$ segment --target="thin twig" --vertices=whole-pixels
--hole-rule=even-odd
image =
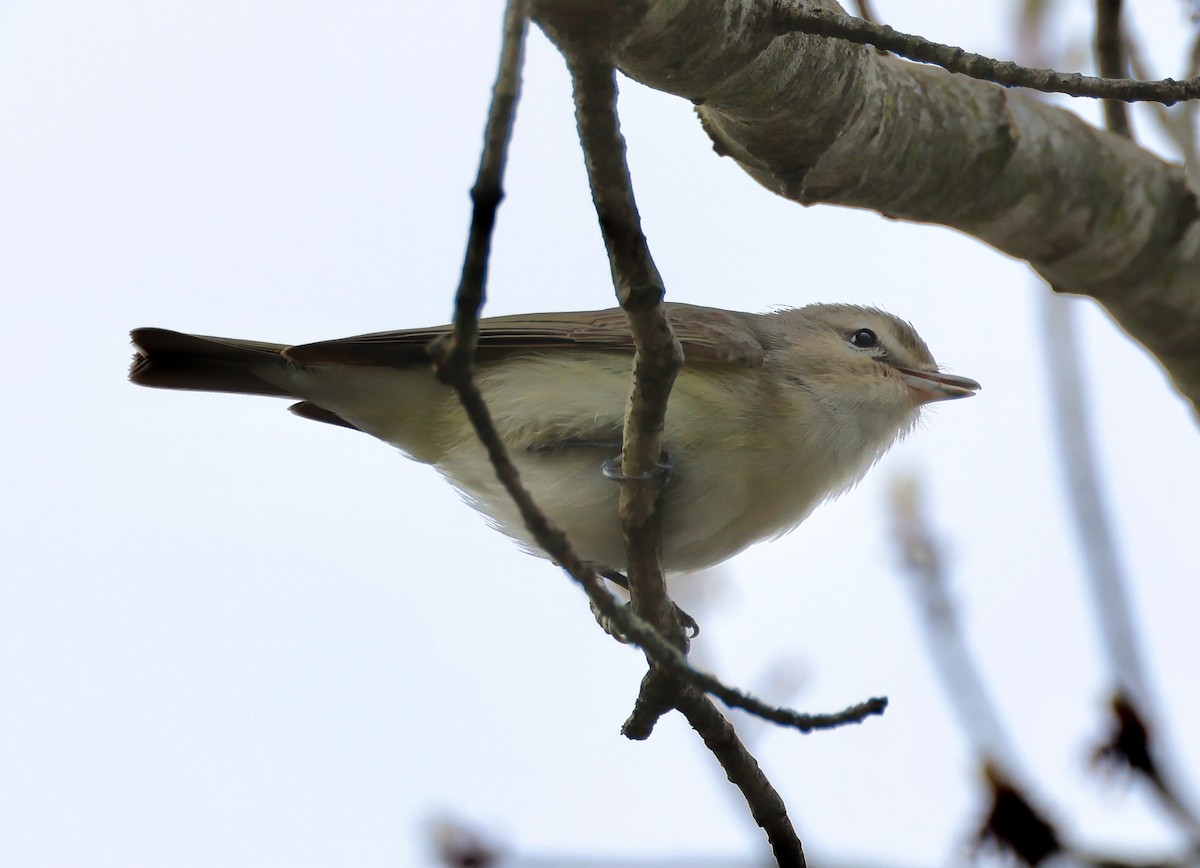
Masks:
[[[872,23],[878,23],[878,17],[874,11],[871,0],[855,0],[854,5],[859,17],[865,21]]]
[[[924,626],[923,632],[930,643],[930,652],[944,690],[975,753],[981,758],[984,778],[990,795],[990,805],[977,837],[978,843],[994,843],[1019,855],[1029,864],[1036,864],[1053,853],[1062,852],[1077,863],[1106,868],[1144,868],[1193,864],[1195,855],[1172,856],[1136,864],[1094,851],[1090,852],[1066,842],[1057,827],[1032,801],[1014,777],[1018,765],[1015,751],[964,640],[949,591],[944,559],[931,528],[922,512],[915,481],[908,479],[897,482],[893,490],[893,531]]]
[[[1125,579],[1111,537],[1102,542],[1087,535],[1114,533],[1102,502],[1089,422],[1082,411],[1082,374],[1078,343],[1074,336],[1074,311],[1066,299],[1051,299],[1046,309],[1046,325],[1065,324],[1070,339],[1062,346],[1049,348],[1057,385],[1062,389],[1073,388],[1078,393],[1064,401],[1060,394],[1054,405],[1062,408],[1058,420],[1061,436],[1077,443],[1072,456],[1066,456],[1071,480],[1070,492],[1081,542],[1085,547],[1101,543],[1102,565],[1088,560],[1097,609],[1123,602]],[[1200,848],[1200,823],[1183,802],[1156,758],[1162,743],[1143,717],[1156,711],[1150,706],[1149,679],[1142,671],[1135,647],[1123,649],[1115,643],[1109,650],[1125,654],[1125,671],[1113,667],[1118,684],[1111,703],[1116,724],[1114,737],[1098,754],[1122,761],[1151,782],[1165,807],[1192,834],[1194,846]],[[1108,77],[1127,74],[1121,23],[1121,0],[1097,0],[1096,51],[1100,73]],[[1105,640],[1124,641],[1134,630],[1132,618],[1125,609],[1102,618]],[[1126,106],[1107,100],[1105,104],[1106,127],[1115,133],[1133,139]],[[1084,523],[1098,519],[1097,525],[1084,528]],[[1123,686],[1126,679],[1133,679],[1129,687]],[[1127,693],[1131,686],[1140,692]]]
[[[559,32],[560,42],[572,73],[581,142],[619,301],[628,315],[638,352],[624,442],[622,473],[628,477],[655,477],[662,457],[662,434],[669,388],[683,355],[660,305],[665,291],[640,227],[616,112],[615,71],[596,51],[569,41],[571,35]],[[638,618],[629,618],[625,609],[614,619],[626,634],[650,653],[654,663],[663,666],[669,674],[763,718],[806,731],[857,722],[886,708],[886,699],[873,699],[832,715],[800,715],[787,709],[771,707],[724,685],[711,676],[690,668],[683,653],[671,646],[661,647],[662,638],[638,609],[637,599],[652,599],[641,606],[675,628],[674,610],[661,579],[656,528],[637,523],[655,509],[656,487],[627,479],[622,486],[641,502],[627,505],[636,513],[632,521],[623,521],[634,559],[651,568],[650,582],[639,583],[631,574],[629,585]],[[626,623],[637,628],[632,632],[623,630]]]
[[[1034,865],[1064,848],[1057,828],[1033,803],[1017,782],[1018,758],[960,628],[956,607],[951,597],[943,553],[923,511],[916,479],[897,479],[892,492],[893,535],[910,580],[908,585],[922,621],[923,633],[929,643],[929,652],[946,696],[981,765],[990,803],[976,838],[979,844],[993,844],[1017,854],[1026,864]]]
[[[1035,69],[969,52],[959,47],[936,43],[919,36],[899,32],[887,25],[878,25],[834,11],[794,4],[789,0],[774,0],[771,12],[774,30],[779,34],[798,32],[841,39],[858,44],[872,45],[915,61],[937,65],[953,72],[1011,87],[1022,87],[1044,92],[1134,102],[1146,101],[1172,105],[1180,101],[1200,98],[1200,76],[1181,81],[1170,79],[1150,82],[1102,78],[1074,73],[1063,73],[1048,69]]]
[[[492,421],[481,394],[471,378],[464,378],[453,368],[451,355],[445,345],[431,347],[439,373],[458,393],[459,399],[487,452],[499,479],[516,504],[528,529],[539,545],[581,585],[598,610],[613,622],[624,636],[644,650],[654,663],[681,680],[722,700],[727,706],[739,708],[764,719],[805,732],[828,729],[864,721],[867,717],[882,714],[887,706],[887,698],[874,698],[831,714],[807,714],[767,704],[748,694],[729,687],[711,674],[692,668],[680,650],[666,640],[647,622],[622,605],[607,589],[591,564],[580,560],[563,532],[546,518],[523,486]]]
[[[1164,740],[1158,725],[1162,720],[1139,649],[1128,578],[1117,550],[1114,523],[1102,493],[1092,426],[1088,419],[1073,300],[1042,292],[1043,339],[1054,398],[1051,407],[1060,464],[1063,469],[1069,507],[1111,675],[1115,683],[1112,705],[1128,704],[1155,737],[1145,747],[1156,760],[1153,774],[1145,774],[1167,809],[1188,832],[1193,847],[1200,851],[1200,815],[1182,795],[1183,789],[1175,774],[1180,764],[1161,761]]]
[[[1095,752],[1099,761],[1118,761],[1146,776],[1167,809],[1190,834],[1192,851],[1200,852],[1195,815],[1164,781],[1154,754],[1161,745],[1153,744],[1139,708],[1148,695],[1132,696],[1125,692],[1125,683],[1133,681],[1145,689],[1148,681],[1141,671],[1120,563],[1109,528],[1110,521],[1100,495],[1100,484],[1092,446],[1094,437],[1084,403],[1082,371],[1072,301],[1045,292],[1041,317],[1052,392],[1051,411],[1080,546],[1085,559],[1102,636],[1116,687],[1110,703],[1114,725],[1110,740]],[[1140,79],[1148,74],[1139,63],[1135,45],[1123,35],[1113,33],[1119,5],[1097,0],[1097,64],[1105,71],[1123,68],[1122,53]],[[1041,49],[1044,19],[1037,14],[1045,9],[1031,0],[1025,4],[1017,39],[1038,62],[1046,62]],[[1197,104],[1193,102],[1170,109],[1161,105],[1149,106],[1166,127],[1172,114],[1188,118]],[[1178,139],[1184,154],[1195,141],[1193,133]],[[1120,54],[1113,58],[1110,40],[1120,35]],[[1117,864],[1100,858],[1080,857],[1082,862]],[[1187,71],[1190,77],[1198,71],[1195,64]]]
[[[500,62],[484,133],[484,145],[475,183],[471,191],[473,206],[466,253],[455,298],[454,331],[450,350],[453,355],[453,367],[470,376],[478,334],[478,318],[484,302],[491,240],[498,208],[503,198],[503,178],[520,88],[520,74],[529,19],[529,0],[509,0],[505,13]]]
[[[854,6],[858,16],[865,21],[873,24],[877,24],[879,20],[873,9],[871,0],[855,0]],[[875,47],[875,51],[881,55],[888,55],[889,52],[881,48]]]
[[[619,126],[615,72],[611,65],[584,49],[564,50],[572,74],[577,124],[592,193],[618,298],[628,319],[636,347],[631,392],[625,416],[622,453],[622,486],[618,509],[626,544],[629,587],[634,612],[648,621],[686,653],[688,641],[667,591],[661,560],[661,493],[670,464],[662,445],[669,394],[684,357],[661,305],[666,291],[642,231]],[[672,697],[683,686],[673,678],[657,677],[653,669],[644,679],[632,713],[622,730],[630,738],[648,738],[655,722],[673,707]]]
[[[732,725],[718,710],[708,698],[692,690],[686,690],[677,698],[677,706],[722,766],[728,778],[742,792],[756,823],[765,831],[778,865],[801,868],[806,864],[803,850],[782,800],[762,772],[754,756],[745,748]]]
[[[1098,70],[1102,77],[1111,79],[1128,78],[1128,71],[1123,49],[1122,24],[1121,20],[1122,0],[1096,0],[1095,51]],[[1133,137],[1128,108],[1123,102],[1109,99],[1103,102],[1106,126],[1111,131],[1128,139]]]
[[[957,608],[951,595],[941,548],[924,514],[916,479],[902,478],[893,483],[892,502],[893,536],[909,579],[908,587],[924,628],[922,632],[929,644],[929,654],[942,683],[943,690],[975,752],[985,763],[1002,770],[1006,778],[1012,779],[1017,767],[1016,755],[995,704],[985,688],[981,673],[968,647],[959,623]]]
[[[1132,696],[1139,706],[1149,689],[1131,615],[1132,608],[1127,579],[1115,542],[1114,524],[1101,490],[1095,451],[1095,434],[1089,422],[1082,368],[1080,364],[1074,301],[1052,293],[1042,293],[1042,314],[1043,342],[1052,392],[1051,409],[1059,462],[1063,472],[1069,510],[1090,584],[1110,671],[1122,691]]]
[[[575,99],[576,119],[590,184],[618,299],[627,316],[636,348],[631,392],[625,417],[622,452],[622,484],[619,511],[626,544],[629,587],[634,611],[684,648],[687,642],[667,592],[661,561],[660,495],[667,473],[662,444],[668,398],[676,376],[683,363],[683,352],[668,322],[662,303],[666,290],[652,258],[640,222],[625,158],[625,144],[619,128],[615,72],[610,63],[585,48],[571,47],[564,50],[571,73]]]
[[[643,677],[634,707],[621,729],[622,735],[631,740],[647,740],[660,719],[674,709],[682,686],[680,682],[657,667],[651,667]]]
[[[1184,169],[1193,185],[1200,186],[1200,153],[1198,153],[1196,119],[1200,102],[1190,101],[1171,107],[1152,103],[1148,104],[1151,114],[1164,134],[1175,143]],[[1135,42],[1126,40],[1125,52],[1133,76],[1143,80],[1150,73]],[[1200,72],[1200,33],[1193,42],[1187,74],[1193,76]]]
[[[622,605],[607,589],[591,564],[580,560],[563,533],[546,518],[521,483],[519,475],[497,433],[482,397],[472,379],[463,380],[450,366],[452,357],[442,344],[430,348],[440,372],[456,390],[468,416],[487,452],[499,479],[516,504],[527,527],[539,545],[579,583],[602,614],[613,622],[624,636],[643,649],[655,664],[681,680],[722,700],[727,706],[739,708],[764,719],[805,732],[828,729],[864,721],[868,717],[882,714],[888,705],[887,698],[873,698],[831,714],[808,714],[770,705],[748,694],[729,687],[711,674],[692,668],[681,651],[666,640],[647,622]]]
[[[502,198],[501,183],[505,159],[504,150],[510,134],[520,69],[521,45],[527,18],[527,0],[511,0],[506,15],[501,67],[487,128],[488,132],[475,189],[479,191],[456,301],[455,331],[450,341],[437,342],[430,347],[438,377],[454,388],[505,489],[514,500],[527,528],[539,545],[581,585],[595,606],[660,666],[683,681],[718,698],[731,707],[737,707],[768,720],[806,732],[860,722],[885,710],[887,699],[876,698],[833,714],[808,715],[770,705],[725,685],[714,676],[691,668],[683,655],[648,624],[625,607],[609,592],[591,564],[581,561],[564,534],[548,520],[524,488],[472,376],[472,356],[458,347],[472,344],[483,299],[494,210]]]

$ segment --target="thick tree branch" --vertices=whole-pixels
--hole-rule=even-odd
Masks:
[[[628,17],[612,37],[617,67],[641,83],[697,102],[701,121],[720,153],[731,157],[768,189],[804,204],[821,202],[873,209],[888,216],[955,227],[1033,265],[1059,291],[1093,296],[1162,363],[1178,388],[1200,409],[1200,208],[1182,170],[1116,136],[1090,126],[1074,115],[1025,94],[869,51],[845,41],[797,33],[777,37],[778,16],[793,7],[774,0],[731,0],[723,5],[700,0],[645,0],[646,14]],[[571,0],[536,0],[538,22],[561,6],[577,8]]]

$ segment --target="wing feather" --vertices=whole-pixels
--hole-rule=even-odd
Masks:
[[[480,321],[478,355],[481,360],[494,360],[514,353],[571,347],[632,353],[634,347],[623,310],[615,308],[600,311],[529,314],[486,318]],[[756,368],[764,362],[765,352],[762,339],[752,326],[752,315],[706,307],[669,303],[665,308],[688,362],[720,363]],[[291,347],[284,352],[286,358],[305,364],[336,363],[395,367],[428,363],[427,345],[432,341],[451,332],[450,325],[376,333]]]

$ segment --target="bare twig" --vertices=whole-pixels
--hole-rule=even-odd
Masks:
[[[1016,776],[1018,763],[1015,751],[983,683],[958,625],[955,608],[949,593],[943,556],[921,509],[914,480],[899,480],[893,491],[894,532],[921,616],[932,659],[946,694],[975,753],[981,758],[984,781],[989,794],[989,806],[976,838],[980,844],[993,844],[1018,856],[1027,864],[1035,865],[1056,853],[1066,854],[1074,863],[1117,868],[1133,868],[1135,863],[1097,853],[1089,853],[1066,842],[1054,823],[1034,804]],[[1102,753],[1102,759],[1118,759],[1155,779],[1159,767],[1149,754],[1145,730],[1131,707],[1117,705],[1114,710],[1123,723]],[[1193,842],[1191,856],[1170,856],[1141,866],[1187,864],[1200,850]],[[1178,802],[1172,813],[1187,812]]]
[[[990,767],[1001,770],[1008,779],[1013,779],[1017,765],[1015,751],[963,635],[950,591],[942,552],[923,512],[918,486],[915,478],[896,479],[892,492],[893,535],[909,578],[908,586],[924,628],[922,632],[929,644],[930,657],[940,678],[944,692],[975,752]]]
[[[1086,409],[1082,366],[1080,362],[1074,301],[1050,293],[1042,293],[1043,336],[1054,399],[1051,404],[1060,463],[1063,469],[1069,506],[1108,663],[1115,686],[1112,699],[1114,709],[1131,708],[1147,732],[1156,736],[1144,746],[1149,757],[1163,753],[1163,740],[1155,725],[1161,719],[1137,641],[1127,577],[1117,550],[1115,526],[1103,497],[1095,454],[1094,433]],[[1182,787],[1173,774],[1180,764],[1158,760],[1151,765],[1155,773],[1149,775],[1144,765],[1131,761],[1129,766],[1145,774],[1169,812],[1188,831],[1193,847],[1200,851],[1200,816],[1182,795]]]
[[[1046,69],[1034,69],[968,52],[961,48],[933,42],[916,35],[901,33],[886,25],[879,25],[837,12],[793,3],[788,0],[774,0],[772,14],[775,31],[779,33],[800,32],[841,39],[858,44],[872,45],[915,61],[937,65],[953,72],[1011,87],[1023,87],[1039,91],[1130,102],[1148,101],[1171,105],[1181,101],[1200,98],[1200,76],[1181,81],[1170,79],[1150,82],[1103,78]]]
[[[1132,608],[1123,567],[1116,547],[1113,523],[1100,487],[1092,426],[1088,422],[1083,374],[1080,363],[1075,312],[1076,302],[1052,293],[1041,293],[1043,339],[1053,398],[1050,403],[1059,459],[1080,552],[1085,563],[1110,670],[1121,688],[1139,703],[1149,690],[1131,615]]]
[[[943,554],[923,511],[916,479],[908,478],[895,481],[892,493],[893,534],[910,580],[909,587],[919,612],[932,659],[946,695],[975,754],[980,758],[990,804],[976,839],[981,845],[990,844],[1010,851],[1032,866],[1063,849],[1057,828],[1037,810],[1017,782],[1018,761],[1015,752],[959,626],[956,608],[951,598]]]
[[[678,680],[666,674],[661,668],[651,667],[643,677],[634,708],[622,726],[620,733],[631,740],[647,740],[660,719],[675,708],[682,686]]]
[[[629,587],[634,612],[677,646],[678,665],[684,665],[687,641],[667,591],[661,561],[661,490],[671,462],[662,448],[668,397],[684,355],[661,306],[666,292],[642,232],[619,127],[615,74],[604,29],[579,31],[569,25],[552,30],[570,68],[575,97],[577,123],[594,202],[607,251],[617,296],[627,316],[636,349],[632,388],[623,431],[620,514],[626,546]],[[679,709],[703,737],[741,792],[757,822],[765,829],[779,865],[804,865],[803,849],[777,792],[712,703],[676,677],[676,663],[666,667],[657,655],[649,654],[651,669],[644,679],[635,708],[622,731],[631,738],[647,738],[658,719],[672,708]]]
[[[854,6],[859,18],[870,23],[878,23],[878,19],[873,9],[871,0],[855,0]],[[875,52],[880,55],[889,55],[890,53],[884,48],[874,47]]]
[[[635,502],[622,501],[625,530],[633,561],[649,569],[642,576],[655,581],[640,583],[634,575],[629,575],[631,595],[638,615],[638,595],[651,601],[642,608],[677,631],[674,609],[665,590],[658,561],[658,529],[651,524],[657,491],[646,483],[659,475],[666,401],[674,375],[683,356],[660,306],[664,290],[640,227],[617,119],[614,69],[591,50],[573,43],[568,34],[557,33],[573,74],[581,141],[618,296],[629,317],[638,350],[634,388],[627,417],[622,472],[627,478],[623,484]],[[873,699],[833,715],[798,715],[786,709],[773,708],[721,685],[717,680],[689,668],[679,651],[667,656],[651,655],[655,664],[664,665],[669,673],[759,717],[803,729],[831,727],[863,719],[886,708],[886,699]],[[630,638],[642,645],[641,637],[631,633]]]
[[[1191,835],[1193,851],[1200,852],[1195,816],[1163,778],[1154,754],[1157,746],[1139,708],[1146,700],[1147,681],[1139,662],[1125,581],[1110,529],[1111,522],[1100,495],[1100,484],[1093,451],[1093,434],[1084,403],[1083,378],[1072,301],[1045,292],[1041,316],[1052,389],[1051,414],[1054,419],[1061,462],[1065,470],[1079,543],[1084,556],[1102,636],[1116,687],[1110,703],[1113,724],[1111,737],[1096,752],[1096,759],[1120,763],[1143,774],[1159,794],[1164,806]],[[1119,32],[1120,2],[1097,0],[1096,61],[1104,74],[1121,71],[1126,58],[1140,79],[1148,74],[1139,62],[1135,44]],[[1043,22],[1037,13],[1044,10],[1037,0],[1027,0],[1019,40],[1041,62]],[[1197,105],[1193,102],[1173,108],[1151,104],[1152,113],[1171,133],[1171,116],[1187,120]],[[1185,155],[1195,147],[1195,131],[1189,130],[1175,137]],[[1109,859],[1080,857],[1084,862],[1114,864]],[[1141,692],[1136,698],[1125,692],[1130,683]],[[1114,116],[1106,111],[1106,120],[1112,129]],[[1199,71],[1194,63],[1188,75]],[[1118,130],[1122,119],[1115,117]]]
[[[806,732],[862,722],[866,717],[882,713],[888,701],[878,697],[833,714],[809,715],[769,705],[727,686],[713,676],[690,667],[683,654],[643,620],[627,609],[609,592],[591,564],[580,559],[561,530],[546,518],[523,486],[472,376],[472,356],[459,348],[471,345],[484,295],[483,291],[494,211],[502,197],[501,182],[516,93],[527,4],[522,0],[512,0],[506,13],[505,40],[496,92],[501,98],[494,100],[488,122],[486,144],[477,181],[476,213],[472,216],[472,227],[456,302],[455,333],[449,342],[436,342],[430,349],[439,377],[455,390],[503,485],[515,502],[526,525],[540,546],[582,586],[597,609],[670,674],[689,684],[753,715]]]
[[[580,584],[598,610],[613,622],[624,636],[643,649],[655,664],[680,680],[720,699],[728,706],[739,708],[766,720],[805,732],[864,722],[867,717],[882,714],[887,706],[887,698],[874,698],[831,714],[807,714],[767,704],[748,694],[728,686],[711,674],[692,668],[681,651],[665,639],[647,622],[622,605],[608,590],[592,566],[578,557],[563,532],[547,519],[520,482],[519,475],[496,431],[481,395],[470,376],[464,378],[452,366],[452,356],[443,344],[431,348],[441,376],[458,392],[459,398],[496,471],[497,476],[518,507],[526,526],[540,546]]]
[[[1122,0],[1096,0],[1095,50],[1098,70],[1102,77],[1111,79],[1128,78],[1127,62],[1124,55],[1121,16]],[[1106,124],[1108,130],[1128,138],[1133,138],[1127,106],[1122,102],[1110,99],[1103,102]]]
[[[947,696],[973,748],[982,761],[983,778],[989,794],[989,805],[976,839],[982,845],[991,844],[1015,854],[1027,865],[1036,865],[1055,854],[1066,854],[1073,863],[1117,868],[1132,868],[1131,863],[1101,854],[1089,854],[1065,842],[1057,827],[1033,802],[1024,788],[1016,783],[1017,757],[959,629],[955,608],[950,597],[943,558],[933,534],[922,513],[914,480],[901,480],[893,491],[894,531],[924,623],[924,633],[930,643],[931,655]],[[1126,720],[1134,721],[1113,738],[1115,749],[1104,753],[1107,760],[1119,749],[1127,752],[1123,759],[1143,770],[1156,770],[1153,760],[1145,751],[1148,745],[1131,709],[1125,706]],[[1147,864],[1174,865],[1180,857],[1173,857]]]
[[[491,240],[498,208],[503,198],[502,182],[520,87],[520,73],[529,18],[529,0],[509,0],[506,10],[500,62],[484,133],[484,145],[475,183],[471,191],[473,210],[463,267],[455,298],[454,333],[450,349],[454,368],[461,369],[469,376],[478,336],[478,320],[484,301]]]
[[[755,821],[765,832],[779,866],[805,866],[805,859],[802,847],[788,815],[783,801],[762,772],[754,756],[745,748],[731,723],[720,713],[709,699],[692,690],[684,690],[677,699],[677,706],[722,766],[728,778],[743,794]]]
[[[581,561],[562,531],[549,521],[523,486],[473,377],[473,360],[495,213],[502,196],[502,177],[517,95],[523,38],[529,13],[525,0],[511,0],[506,14],[501,66],[488,119],[485,147],[472,196],[475,204],[461,281],[456,295],[454,331],[448,339],[429,346],[438,378],[454,388],[498,476],[536,541],[585,589],[594,607],[648,654],[658,687],[651,691],[657,717],[665,708],[668,687],[672,705],[681,708],[707,740],[720,746],[718,757],[768,835],[780,865],[804,865],[803,852],[778,795],[726,723],[727,731],[718,736],[715,721],[723,717],[694,688],[714,693],[728,704],[803,730],[860,721],[883,710],[887,700],[873,700],[835,715],[810,716],[768,706],[688,666],[685,654],[636,612],[619,605],[591,564]],[[658,466],[667,393],[683,356],[661,310],[662,286],[639,229],[623,152],[615,120],[615,85],[612,67],[574,63],[576,87],[586,92],[579,101],[581,113],[608,112],[612,121],[580,122],[585,147],[594,132],[604,143],[605,155],[588,154],[588,166],[619,295],[630,317],[639,359],[647,355],[651,360],[635,366],[636,378],[647,377],[648,385],[635,387],[627,417],[622,474],[651,481]],[[657,499],[659,485],[629,486],[631,493],[622,495],[622,518],[630,553],[631,583],[637,603],[637,569],[661,590],[651,593],[650,615],[683,647],[686,643],[663,582],[658,550]],[[592,106],[594,99],[607,100],[607,108]]]
[[[944,691],[975,754],[980,757],[991,802],[977,837],[981,845],[989,843],[1011,851],[1032,866],[1060,848],[1058,834],[1051,823],[1042,817],[1014,782],[1017,756],[959,626],[956,607],[950,593],[943,555],[921,507],[916,479],[897,479],[892,492],[893,533],[910,580],[909,587],[921,618],[931,657]]]
[[[865,21],[872,23],[878,23],[878,17],[873,8],[872,0],[855,0],[854,5],[859,17]]]
[[[666,291],[641,228],[625,157],[625,145],[619,129],[615,72],[608,60],[585,47],[571,45],[564,48],[573,83],[577,123],[591,189],[619,301],[627,315],[636,348],[632,386],[624,424],[622,454],[620,514],[627,549],[629,588],[634,611],[682,647],[687,643],[667,592],[662,568],[659,497],[670,465],[663,453],[662,440],[670,391],[684,358],[661,304]]]
[[[1135,648],[1123,648],[1125,670],[1113,668],[1118,684],[1111,701],[1115,735],[1097,753],[1111,761],[1121,761],[1150,781],[1166,809],[1192,834],[1193,847],[1200,851],[1200,818],[1189,809],[1155,757],[1161,746],[1161,737],[1155,737],[1143,715],[1154,713],[1147,677],[1141,671]],[[1046,321],[1066,319],[1070,338],[1061,350],[1050,348],[1057,385],[1063,389],[1074,387],[1077,393],[1064,401],[1061,393],[1053,404],[1065,407],[1058,419],[1061,437],[1060,452],[1068,437],[1076,446],[1071,460],[1071,502],[1075,506],[1077,531],[1085,548],[1099,542],[1086,534],[1113,533],[1101,501],[1098,471],[1092,448],[1090,426],[1082,411],[1082,370],[1068,301],[1054,298],[1046,308]],[[1126,63],[1120,16],[1122,0],[1097,0],[1096,53],[1102,76],[1124,75]],[[1125,581],[1111,537],[1102,546],[1103,564],[1088,561],[1098,610],[1121,603]],[[1104,632],[1106,640],[1124,641],[1126,634],[1133,634],[1132,618],[1124,608],[1100,619],[1108,624]],[[1127,110],[1123,104],[1105,101],[1106,126],[1114,132],[1132,139]],[[1085,530],[1084,524],[1099,516],[1099,522]]]
[[[1175,143],[1185,170],[1193,185],[1200,186],[1200,155],[1197,148],[1197,136],[1196,117],[1200,102],[1190,101],[1171,107],[1152,103],[1148,105],[1152,116],[1164,134]],[[1144,80],[1150,73],[1135,41],[1126,39],[1125,52],[1133,76]],[[1195,76],[1200,70],[1200,34],[1193,41],[1187,76]]]

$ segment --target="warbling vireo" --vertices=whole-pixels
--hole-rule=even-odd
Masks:
[[[797,526],[818,503],[851,487],[893,442],[912,428],[924,403],[973,395],[980,385],[968,378],[941,373],[925,344],[909,324],[874,308],[824,303],[770,314],[754,314],[668,303],[667,311],[687,360],[670,396],[663,444],[673,461],[663,494],[662,563],[673,574],[718,564],[757,541],[781,535]],[[303,417],[361,430],[440,470],[491,523],[532,551],[536,549],[450,388],[435,380],[425,346],[450,330],[447,326],[389,332],[295,346],[191,335],[148,327],[131,333],[138,352],[129,377],[145,386],[300,398],[290,409]],[[617,310],[522,315],[482,319],[477,360],[477,381],[525,484],[549,517],[566,531],[580,556],[606,569],[623,569],[625,554],[617,507],[619,486],[601,468],[620,452],[623,417],[629,391],[632,347],[623,312]]]

